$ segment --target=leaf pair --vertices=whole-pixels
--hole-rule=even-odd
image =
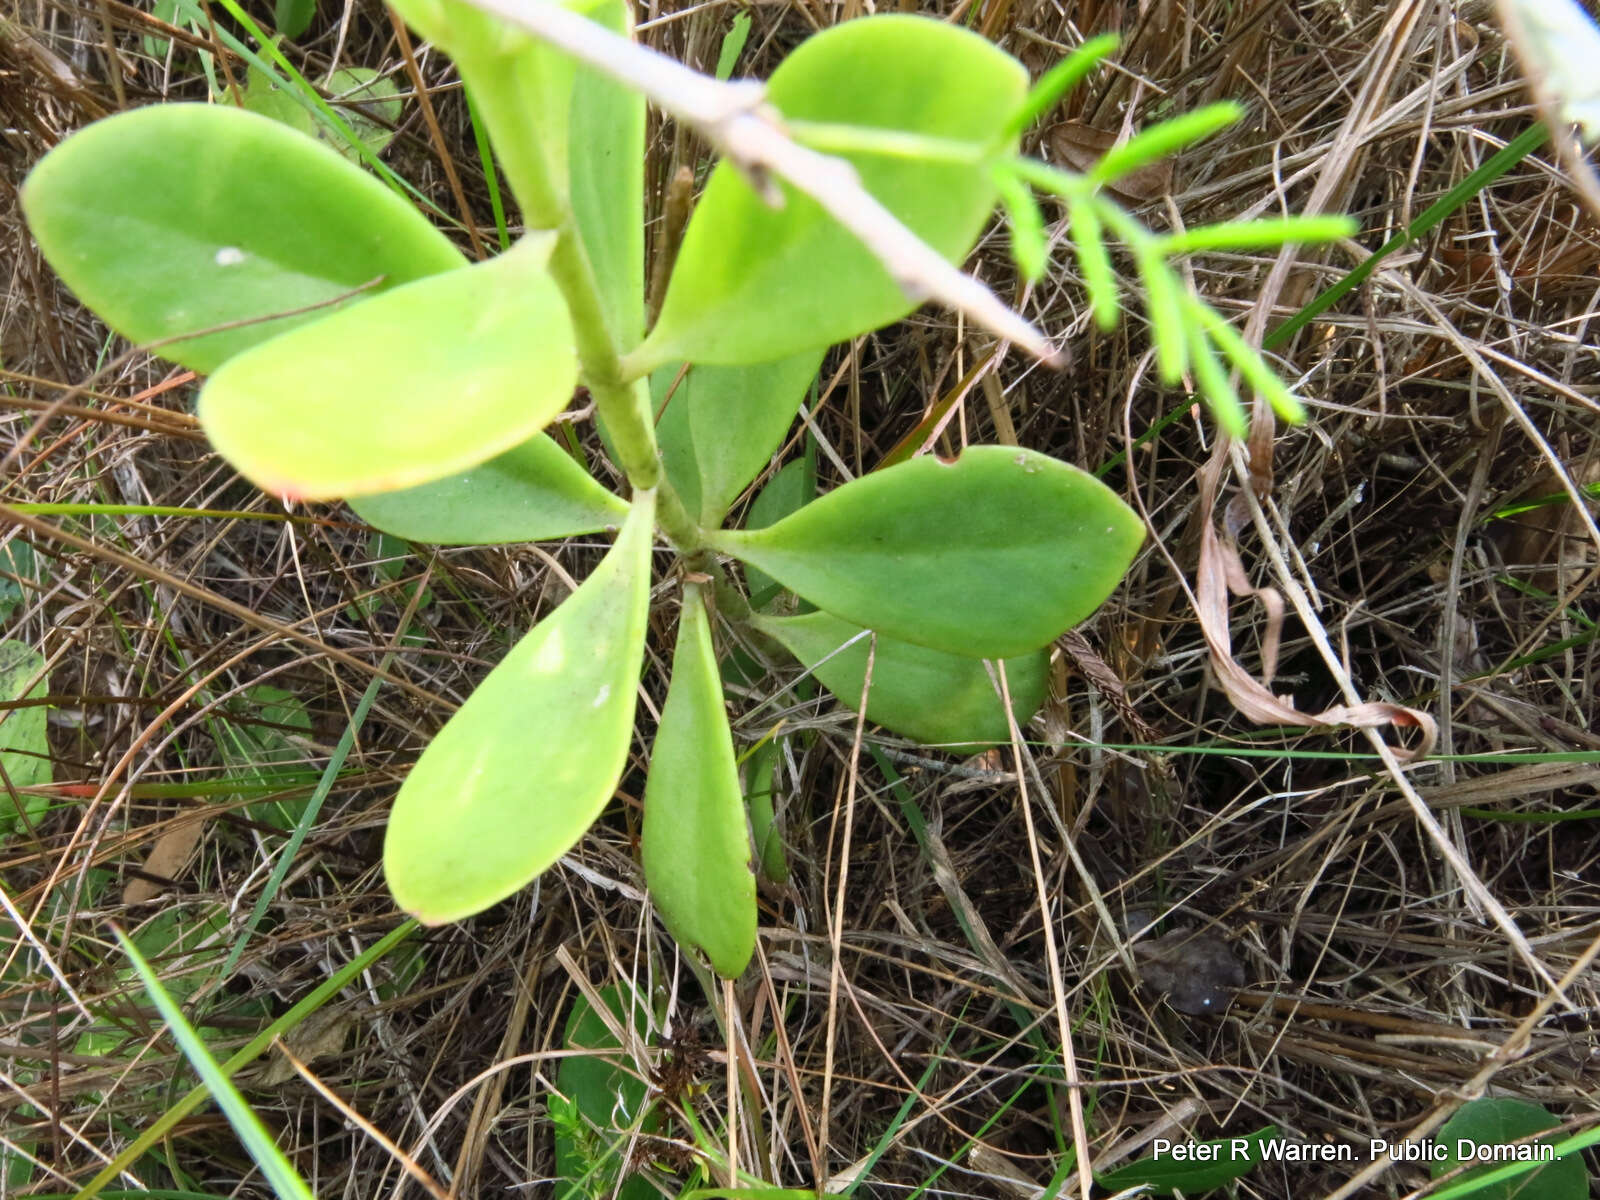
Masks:
[[[272,121],[223,106],[172,105],[139,109],[87,127],[45,157],[23,187],[24,206],[41,248],[68,284],[119,332],[211,377],[199,409],[211,441],[243,474],[274,494],[317,500],[414,486],[462,470],[525,442],[569,402],[577,373],[575,342],[564,301],[545,269],[553,238],[532,236],[506,255],[473,267],[410,205],[328,149]],[[589,509],[616,509],[590,492]]]

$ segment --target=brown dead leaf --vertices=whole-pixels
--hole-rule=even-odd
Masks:
[[[1065,121],[1052,128],[1049,135],[1049,144],[1056,162],[1078,173],[1087,173],[1119,140],[1118,136],[1078,121]],[[1123,175],[1114,182],[1106,184],[1106,190],[1118,199],[1128,204],[1141,204],[1161,199],[1171,193],[1173,172],[1172,163],[1170,159],[1156,162]]]
[[[1255,588],[1250,583],[1237,550],[1232,529],[1220,534],[1213,514],[1220,471],[1209,466],[1199,476],[1201,540],[1195,587],[1198,620],[1209,648],[1211,667],[1228,698],[1247,719],[1262,725],[1291,725],[1315,728],[1342,725],[1373,727],[1389,724],[1417,727],[1421,733],[1420,743],[1413,749],[1396,748],[1396,757],[1405,760],[1429,754],[1436,738],[1438,727],[1430,714],[1398,704],[1376,701],[1331,707],[1317,714],[1296,709],[1291,696],[1277,697],[1267,686],[1275,672],[1284,607],[1282,597],[1275,588]],[[1268,618],[1261,651],[1263,679],[1255,680],[1234,658],[1231,642],[1228,594],[1258,599],[1266,609]]]
[[[181,813],[170,820],[167,828],[155,842],[143,866],[144,871],[163,880],[179,880],[186,868],[201,837],[206,822],[210,815],[204,808]],[[166,891],[166,885],[142,878],[135,877],[126,884],[122,898],[124,904],[139,904],[155,899]]]
[[[317,1011],[292,1030],[283,1044],[302,1064],[309,1065],[319,1060],[341,1054],[355,1023],[350,1011],[343,1009]],[[275,1050],[271,1060],[252,1082],[254,1086],[264,1088],[279,1087],[297,1077],[298,1073],[285,1055]]]

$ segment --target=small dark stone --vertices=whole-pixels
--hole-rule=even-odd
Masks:
[[[1133,951],[1141,981],[1153,990],[1165,994],[1170,1005],[1179,1012],[1191,1015],[1225,1012],[1232,1002],[1232,992],[1245,984],[1245,969],[1228,943],[1220,937],[1192,929],[1179,929],[1153,941],[1135,944]]]

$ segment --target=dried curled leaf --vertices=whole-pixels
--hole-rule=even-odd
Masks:
[[[1436,739],[1438,728],[1431,714],[1399,704],[1377,701],[1331,707],[1319,713],[1307,713],[1295,707],[1292,697],[1277,697],[1267,685],[1275,671],[1283,614],[1283,598],[1274,587],[1256,588],[1249,581],[1237,551],[1232,530],[1219,532],[1213,514],[1220,473],[1215,459],[1200,476],[1201,540],[1195,587],[1198,620],[1209,648],[1211,667],[1232,704],[1248,719],[1262,725],[1286,725],[1312,728],[1345,725],[1369,728],[1389,724],[1416,727],[1422,734],[1418,745],[1411,749],[1395,748],[1396,757],[1405,760],[1428,756]],[[1267,609],[1268,621],[1262,644],[1262,680],[1254,679],[1234,658],[1229,627],[1228,594],[1258,598]]]

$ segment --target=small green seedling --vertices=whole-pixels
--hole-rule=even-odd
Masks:
[[[629,760],[658,541],[678,552],[683,583],[672,675],[644,791],[643,869],[667,927],[729,977],[743,970],[754,948],[756,914],[750,834],[717,662],[715,615],[790,651],[848,706],[865,705],[869,719],[915,738],[964,750],[1005,740],[1042,702],[1048,645],[1107,599],[1141,545],[1144,525],[1112,491],[1073,466],[1024,448],[975,446],[953,461],[913,456],[805,501],[786,474],[759,527],[725,528],[728,515],[780,448],[827,347],[905,317],[919,301],[914,289],[816,200],[770,174],[717,165],[689,223],[656,320],[645,328],[644,95],[589,64],[633,51],[625,0],[571,0],[588,53],[579,59],[456,0],[402,0],[396,5],[421,35],[453,55],[522,208],[528,232],[500,257],[473,264],[406,199],[307,133],[230,105],[165,105],[124,113],[75,134],[37,165],[22,194],[32,232],[61,277],[119,333],[207,376],[198,411],[213,445],[247,478],[286,501],[345,499],[371,525],[405,540],[458,545],[616,534],[601,565],[511,650],[425,750],[395,800],[383,857],[396,901],[427,923],[461,920],[513,894],[567,853],[610,801]],[[1237,107],[1216,105],[1141,133],[1081,176],[1018,155],[1019,135],[1113,46],[1096,40],[1031,88],[1023,65],[969,30],[911,15],[881,15],[847,22],[801,43],[765,84],[763,112],[806,151],[837,155],[912,240],[959,264],[1001,203],[1010,217],[1013,256],[1029,278],[1048,269],[1046,222],[1034,188],[1062,202],[1095,314],[1109,325],[1121,308],[1107,235],[1125,247],[1145,287],[1161,378],[1175,383],[1191,369],[1225,429],[1243,430],[1226,363],[1292,418],[1300,406],[1231,326],[1182,286],[1169,260],[1181,253],[1345,236],[1347,221],[1296,218],[1156,235],[1118,206],[1102,186],[1235,120]],[[585,385],[628,494],[609,492],[545,432]],[[757,614],[724,572],[725,559],[744,563],[752,587],[800,599]]]

